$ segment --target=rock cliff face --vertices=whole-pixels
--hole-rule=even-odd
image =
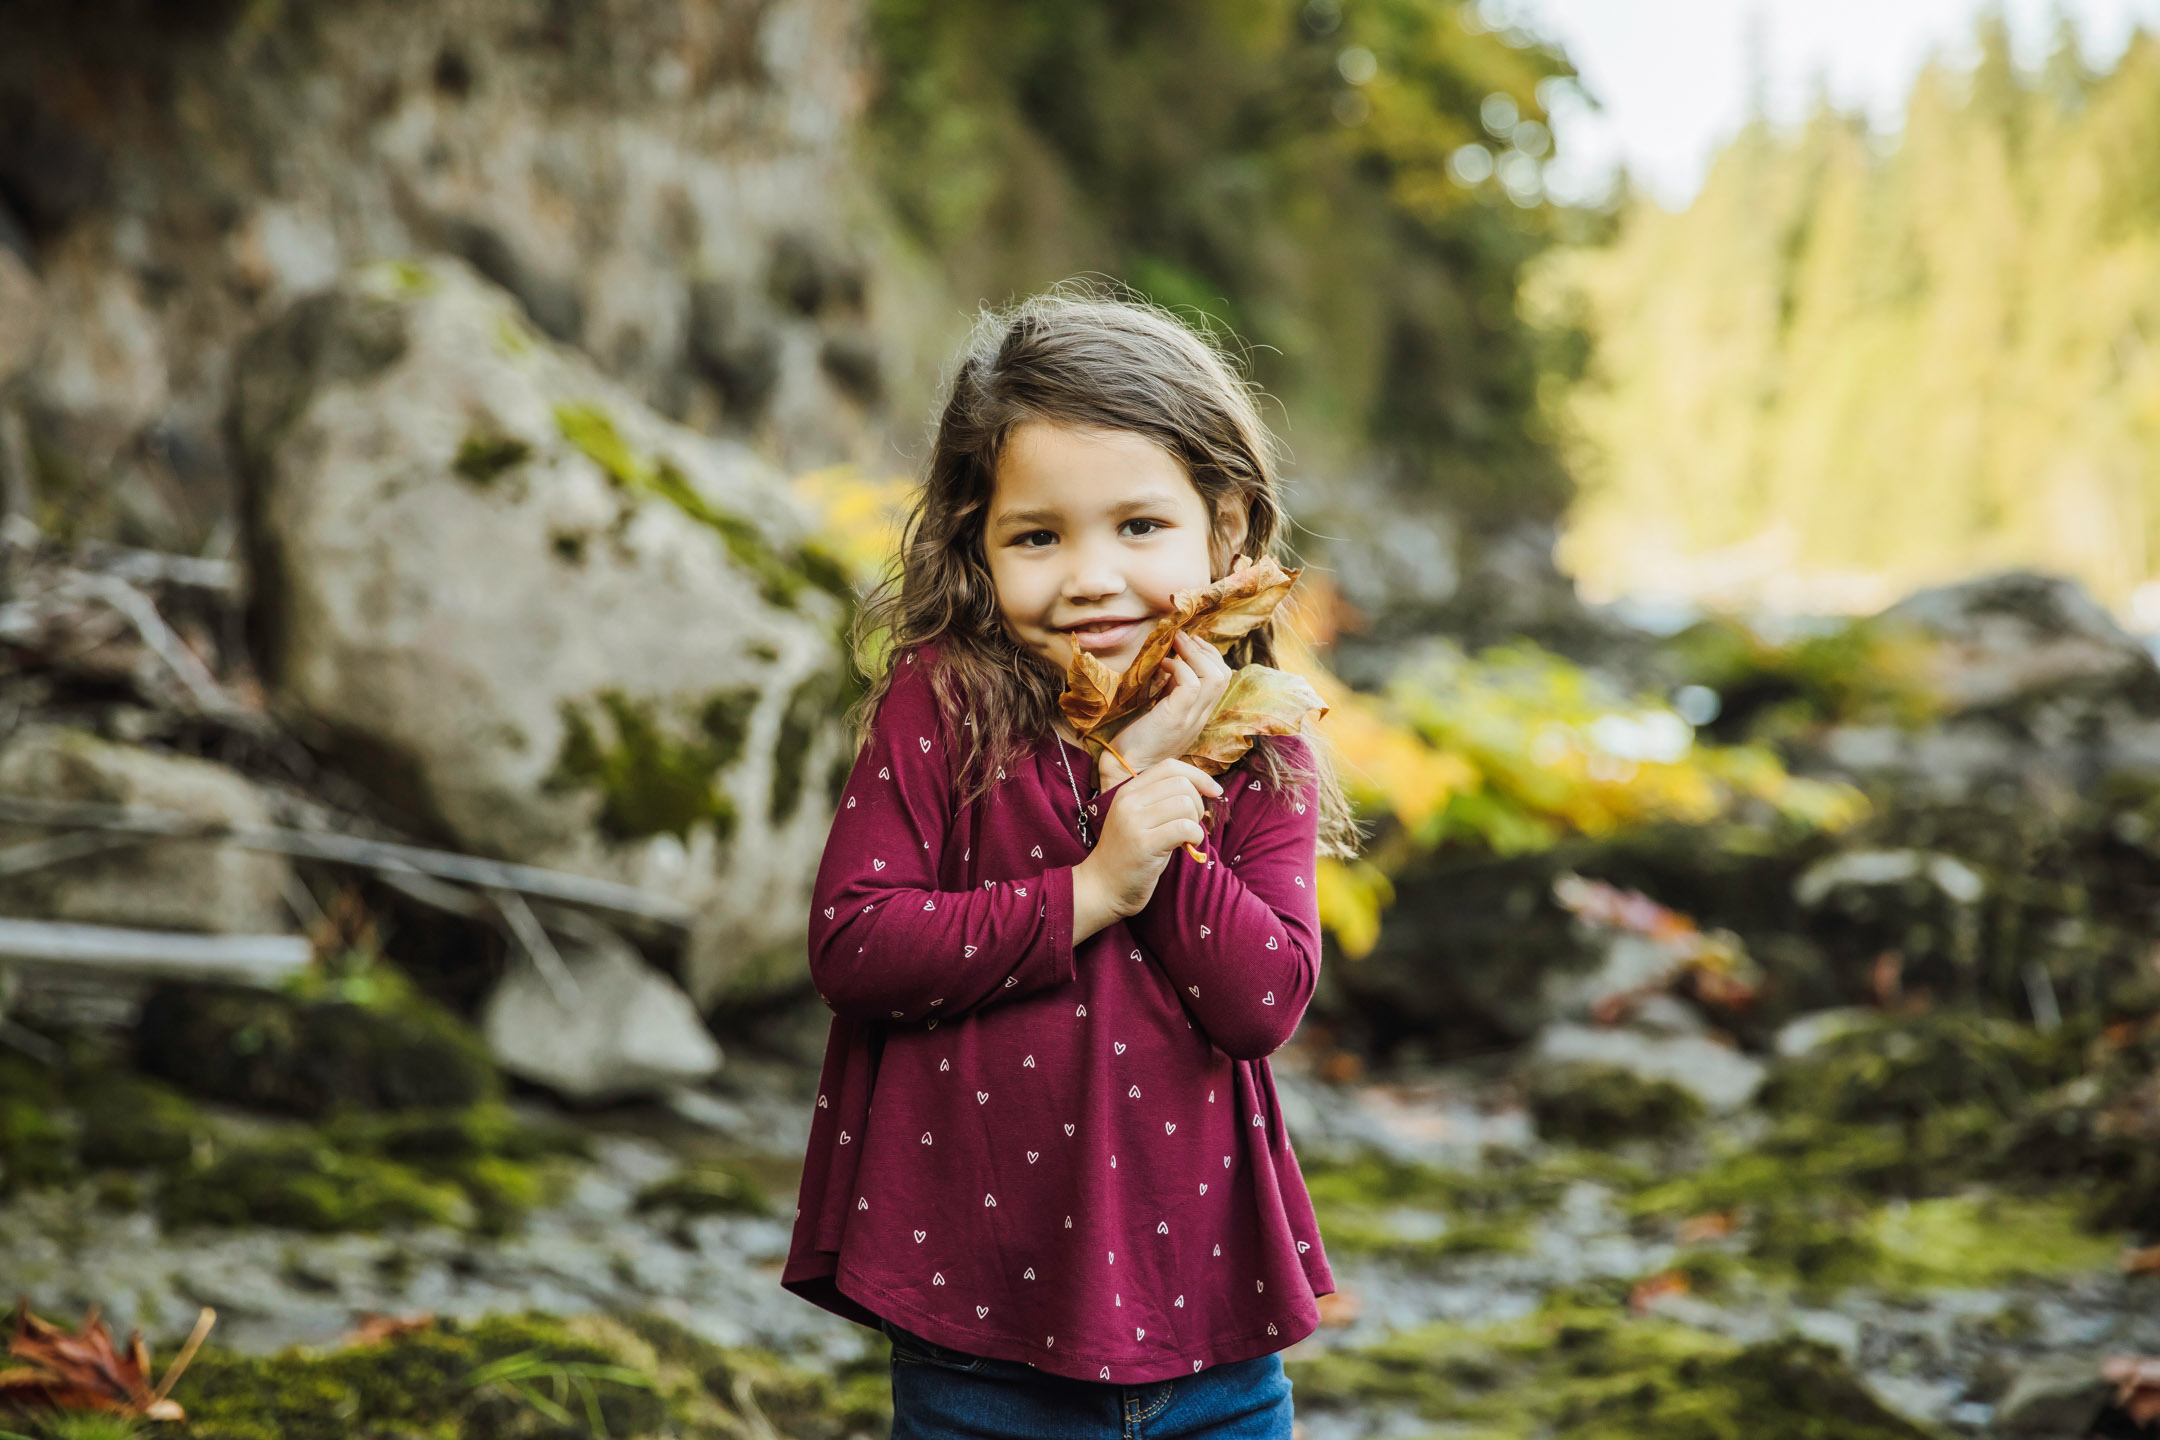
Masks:
[[[887,340],[845,147],[862,89],[856,7],[847,0],[616,0],[595,4],[460,0],[438,5],[96,1],[86,6],[11,5],[0,20],[0,381],[20,368],[7,408],[29,423],[9,491],[49,529],[196,550],[235,514],[234,461],[223,426],[241,337],[363,261],[439,253],[459,256],[514,295],[542,332],[578,347],[644,403],[697,428],[744,434],[792,469],[873,453],[882,440]]]
[[[21,5],[0,12],[0,506],[65,543],[89,538],[248,560],[256,660],[281,712],[423,834],[478,851],[619,878],[679,896],[700,910],[684,977],[702,1002],[760,990],[799,974],[801,894],[823,838],[827,773],[841,756],[843,582],[809,551],[784,474],[855,459],[891,471],[889,396],[921,408],[904,338],[937,330],[886,302],[893,254],[847,152],[865,84],[855,0],[451,0],[445,4],[95,0],[87,6]]]

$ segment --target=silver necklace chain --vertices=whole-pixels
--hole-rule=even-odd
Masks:
[[[1080,796],[1066,751],[1066,745],[1062,738],[1053,731],[1053,739],[1057,744],[1059,758],[1075,801],[1077,826],[1085,848],[1093,849],[1086,817],[1085,805]]]

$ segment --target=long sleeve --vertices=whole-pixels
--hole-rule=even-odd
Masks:
[[[956,892],[939,889],[938,871],[955,821],[954,748],[930,682],[928,653],[905,655],[851,772],[818,872],[809,927],[809,965],[818,993],[837,1014],[859,1019],[934,1023],[940,1019],[1073,980],[1072,868],[1062,865]]]
[[[1310,782],[1280,794],[1267,792],[1240,767],[1225,773],[1223,783],[1241,786],[1205,847],[1210,863],[1203,865],[1181,852],[1170,860],[1147,907],[1126,922],[1157,959],[1212,1042],[1235,1059],[1262,1059],[1286,1042],[1297,1027],[1317,983],[1321,949],[1316,890],[1317,796]],[[1304,741],[1293,738],[1260,741],[1286,747],[1288,760],[1309,765],[1312,756]]]

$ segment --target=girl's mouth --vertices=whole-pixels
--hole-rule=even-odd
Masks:
[[[1145,631],[1153,623],[1150,619],[1136,618],[1127,620],[1088,622],[1082,626],[1064,627],[1061,631],[1077,649],[1095,653],[1114,651]]]

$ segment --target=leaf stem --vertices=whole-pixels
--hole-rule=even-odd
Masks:
[[[1138,774],[1135,769],[1116,748],[1114,744],[1108,737],[1094,737],[1103,745],[1105,749],[1128,773],[1129,777]],[[1187,855],[1196,862],[1207,863],[1207,855],[1189,842],[1182,847]]]

